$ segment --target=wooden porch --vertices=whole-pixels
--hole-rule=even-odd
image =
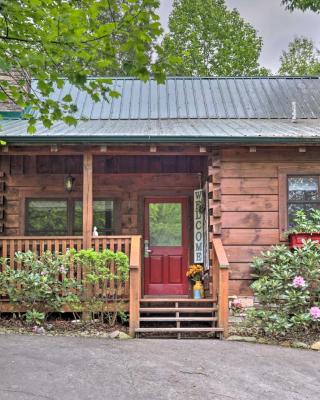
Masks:
[[[141,257],[142,250],[141,243],[141,236],[135,235],[133,236],[109,236],[91,237],[91,247],[97,251],[109,249],[115,252],[120,251],[128,255],[130,268],[129,281],[122,285],[118,285],[114,281],[110,281],[110,290],[116,293],[116,298],[124,304],[124,311],[129,312],[129,328],[132,335],[139,332],[173,332],[179,334],[183,332],[212,332],[223,333],[224,337],[228,335],[228,262],[220,239],[213,239],[214,262],[210,273],[212,281],[213,296],[199,301],[183,298],[142,298],[141,293],[142,268]],[[15,252],[22,252],[31,251],[39,255],[46,251],[50,251],[54,253],[64,253],[69,249],[80,250],[84,248],[84,241],[82,236],[66,237],[41,237],[18,236],[14,237],[1,237],[0,242],[0,258],[8,260],[10,267],[19,270],[22,266],[14,260]],[[71,263],[67,277],[81,282],[85,277],[85,269],[80,265]],[[6,298],[0,298],[0,312],[21,312],[26,311],[22,306],[10,304]],[[180,322],[210,321],[214,322],[211,328],[189,328],[181,327]],[[88,297],[102,295],[106,293],[107,286],[101,287],[95,286],[87,292]],[[140,328],[141,321],[157,322],[157,326],[153,328]],[[176,328],[161,326],[163,322],[176,322]],[[150,316],[153,313],[160,314],[174,314],[167,317],[158,317]],[[192,314],[209,313],[209,316],[196,317]],[[65,312],[72,311],[69,307],[63,307]],[[146,308],[146,304],[151,304],[151,308]],[[83,304],[83,311],[87,310]],[[184,316],[188,312],[188,317]]]
[[[6,236],[0,236],[0,256],[9,259],[10,266],[18,269],[22,267],[13,260],[15,252],[29,250],[39,255],[46,251],[61,253],[73,248],[77,250],[93,248],[97,251],[107,249],[124,252],[129,257],[130,271],[130,279],[126,284],[114,287],[118,298],[123,302],[125,311],[130,313],[130,333],[133,334],[141,328],[140,322],[145,318],[155,318],[151,316],[141,315],[141,309],[145,303],[143,296],[143,281],[144,275],[142,237],[138,234],[143,231],[143,224],[139,224],[141,209],[140,199],[151,193],[158,196],[163,196],[174,193],[178,196],[191,197],[195,188],[201,183],[209,179],[209,212],[208,223],[209,227],[210,267],[206,277],[207,291],[207,300],[215,314],[207,316],[215,322],[214,329],[228,336],[228,302],[229,264],[221,240],[219,182],[215,176],[219,166],[214,162],[208,165],[208,153],[206,148],[189,147],[179,148],[155,148],[156,154],[148,147],[130,148],[108,148],[108,155],[125,155],[131,163],[134,157],[139,157],[139,162],[133,172],[127,160],[124,166],[120,160],[117,166],[102,163],[104,147],[89,148],[66,146],[60,148],[52,147],[32,147],[29,151],[24,147],[9,147],[2,158],[4,202],[6,206],[7,220],[15,228],[8,227]],[[33,236],[25,235],[25,203],[27,198],[32,196],[58,198],[65,190],[61,183],[68,172],[62,168],[53,171],[48,164],[48,160],[60,156],[58,163],[69,156],[79,157],[70,161],[79,163],[73,175],[77,178],[74,190],[66,196],[70,199],[82,199],[82,235],[74,236]],[[123,233],[110,236],[93,236],[93,206],[94,196],[101,198],[102,194],[119,200],[117,233]],[[70,265],[69,277],[81,281],[85,276],[85,270],[79,265]],[[176,318],[175,332],[185,329],[179,325],[185,319],[184,310],[175,310],[171,318]],[[19,311],[19,307],[11,305],[4,299],[0,300],[0,311],[5,312]],[[163,296],[158,308],[164,308],[173,299]],[[102,295],[105,288],[95,287],[91,290],[91,295]],[[178,298],[174,308],[184,308],[183,300]],[[158,319],[158,331],[167,332],[161,324],[162,320]],[[170,161],[161,165],[160,159],[168,156]],[[199,307],[201,302],[195,302],[193,308]],[[189,314],[190,319],[198,317]],[[163,310],[158,310],[161,316]],[[17,236],[14,232],[22,233]]]

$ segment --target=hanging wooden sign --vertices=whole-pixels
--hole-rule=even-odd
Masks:
[[[204,197],[203,190],[199,189],[194,191],[194,263],[203,263],[204,259],[203,253],[204,249],[204,208]]]

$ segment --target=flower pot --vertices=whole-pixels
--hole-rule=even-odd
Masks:
[[[196,299],[200,299],[204,298],[204,290],[203,285],[201,281],[196,281],[193,287],[193,298]]]
[[[319,243],[320,243],[320,233],[316,232],[314,233],[293,233],[289,235],[289,247],[292,248],[296,248],[303,247],[303,240],[307,240],[310,239]]]

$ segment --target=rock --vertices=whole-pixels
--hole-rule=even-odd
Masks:
[[[244,336],[240,336],[232,335],[234,336],[230,336],[226,339],[229,341],[234,341],[251,342],[257,342],[257,339],[254,337]]]
[[[251,343],[257,342],[257,339],[254,337],[243,337],[243,341],[246,342],[253,342]]]
[[[118,330],[114,330],[116,331],[111,332],[109,335],[110,338],[113,339],[118,338],[120,334],[120,331]]]
[[[257,341],[259,344],[270,344],[270,340],[269,340],[265,338],[258,338]]]
[[[51,324],[47,324],[46,327],[47,330],[50,331],[53,329],[53,325]]]
[[[76,324],[81,324],[82,321],[79,319],[74,319],[76,320],[72,320],[71,323]]]
[[[233,335],[231,336],[230,336],[225,340],[230,341],[242,341],[242,337],[241,336]]]
[[[33,331],[34,333],[44,335],[46,332],[44,328],[42,327],[35,326],[33,329]]]
[[[291,347],[291,343],[288,341],[284,341],[280,343],[279,342],[280,346],[285,347]]]
[[[118,337],[120,340],[124,340],[131,339],[131,336],[130,336],[124,332],[120,332]]]
[[[316,342],[311,345],[311,349],[314,350],[320,351],[320,341],[318,341]]]
[[[294,348],[298,348],[305,349],[310,347],[306,344],[306,343],[298,341],[294,342],[292,344],[293,349]]]

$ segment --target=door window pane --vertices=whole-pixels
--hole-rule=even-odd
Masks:
[[[294,220],[296,211],[300,210],[304,210],[307,214],[312,209],[320,209],[319,177],[320,176],[292,176],[288,178],[288,228],[294,228]]]
[[[149,206],[149,223],[150,245],[153,246],[182,246],[182,212],[180,203],[151,203]]]
[[[68,216],[67,201],[63,200],[27,200],[26,220],[27,234],[32,235],[59,236],[68,235]]]

